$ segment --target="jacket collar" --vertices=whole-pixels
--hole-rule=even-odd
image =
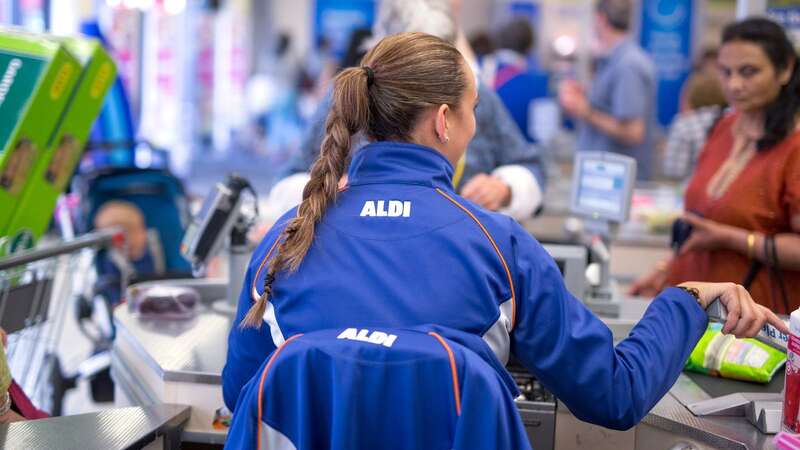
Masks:
[[[369,184],[411,184],[437,187],[452,191],[453,166],[442,154],[432,148],[416,144],[384,141],[369,144],[357,151],[352,160],[348,174],[348,186]]]

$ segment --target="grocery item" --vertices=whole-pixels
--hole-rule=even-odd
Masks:
[[[164,285],[156,285],[140,289],[130,288],[131,300],[134,304],[137,312],[141,318],[176,319],[189,319],[195,317],[197,305],[200,301],[199,293],[193,288]]]
[[[693,371],[726,378],[763,383],[768,383],[786,361],[786,354],[772,347],[754,339],[738,339],[734,336],[722,334],[722,323],[711,323],[691,354],[685,368]]]
[[[800,423],[798,423],[798,412],[800,409],[800,309],[791,313],[789,325],[790,331],[788,346],[784,386],[783,429],[790,432],[796,433],[800,432]]]
[[[12,216],[18,209],[25,189],[32,180],[33,171],[39,165],[51,139],[58,127],[65,109],[81,73],[79,61],[60,43],[51,41],[42,36],[10,28],[0,28],[0,254],[9,253],[33,240],[22,236],[10,236],[6,228]]]

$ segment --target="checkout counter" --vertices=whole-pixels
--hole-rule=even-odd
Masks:
[[[185,282],[202,293],[204,304],[196,318],[185,323],[156,320],[142,321],[124,306],[115,311],[117,335],[112,352],[112,375],[115,381],[115,401],[118,406],[140,406],[164,403],[192,405],[191,417],[183,430],[183,441],[217,444],[224,444],[226,430],[213,427],[214,415],[223,405],[221,389],[221,372],[225,359],[230,318],[214,309],[212,303],[225,293],[226,283],[194,280]],[[767,386],[714,378],[697,374],[684,374],[672,390],[659,402],[636,428],[627,432],[602,431],[600,435],[612,438],[605,444],[591,438],[598,435],[598,427],[577,421],[562,404],[552,405],[545,399],[519,403],[524,422],[536,449],[584,448],[689,449],[721,448],[734,449],[771,449],[772,435],[762,433],[744,417],[726,416],[697,417],[677,399],[683,394],[684,377],[693,380],[711,398],[738,392],[781,393],[784,375],[780,371]],[[622,339],[644,310],[648,302],[634,299],[623,303],[621,317],[607,320],[616,338]]]
[[[113,312],[117,332],[112,351],[112,376],[116,382],[115,399],[117,406],[137,406],[163,403],[192,405],[191,417],[183,430],[183,441],[213,444],[224,444],[226,429],[213,426],[217,413],[222,409],[221,374],[227,350],[227,337],[231,323],[231,315],[215,306],[216,301],[231,296],[225,280],[177,280],[170,285],[193,287],[200,293],[201,300],[196,317],[187,321],[141,320],[130,307],[119,307]],[[512,369],[519,385],[529,387],[534,396],[517,402],[533,446],[538,449],[616,449],[625,448],[648,449],[703,449],[707,448],[760,449],[772,448],[772,435],[763,433],[746,418],[741,407],[721,411],[722,416],[695,416],[686,405],[734,393],[752,392],[772,398],[782,390],[783,372],[778,373],[767,386],[721,379],[695,374],[684,374],[670,391],[634,429],[623,432],[612,431],[578,421],[566,408],[533,384],[528,386],[529,379],[519,379]],[[623,225],[610,245],[612,260],[610,271],[612,277],[625,283],[666,256],[669,236],[649,232],[638,223]],[[569,261],[585,257],[564,232],[564,224],[568,220],[569,188],[557,182],[548,191],[543,215],[524,224],[540,241],[562,244],[545,246],[557,259],[564,258],[562,271],[568,280]],[[604,318],[617,340],[623,339],[645,311],[649,301],[642,299],[625,299],[619,303],[617,317]],[[654,195],[651,190],[634,194],[634,214],[637,208],[635,195]],[[665,191],[677,196],[674,190],[659,190],[656,195],[664,196]],[[133,288],[145,288],[148,284],[140,284]]]

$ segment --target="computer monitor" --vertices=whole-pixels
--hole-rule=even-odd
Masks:
[[[548,252],[555,261],[562,275],[566,287],[574,296],[580,299],[584,298],[585,290],[586,277],[585,275],[588,257],[588,252],[586,247],[582,245],[573,245],[543,244],[544,249]]]
[[[628,220],[632,195],[636,176],[636,159],[622,155],[606,152],[576,152],[574,172],[572,186],[571,208],[573,212],[594,220],[606,220],[610,222],[621,223]]]

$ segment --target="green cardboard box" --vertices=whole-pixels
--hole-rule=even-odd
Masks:
[[[0,28],[0,240],[13,239],[5,231],[17,208],[21,207],[20,201],[32,174],[57,127],[80,74],[79,62],[60,44],[36,35],[6,28]],[[0,255],[4,245],[0,242]]]
[[[48,141],[47,146],[31,173],[31,178],[22,195],[20,205],[14,213],[4,233],[13,240],[27,239],[35,241],[44,233],[52,216],[58,196],[62,193],[69,181],[80,158],[92,126],[102,107],[105,96],[116,78],[116,68],[113,61],[98,40],[87,38],[50,38],[62,43],[71,54],[76,56],[82,67],[80,77],[55,132]]]

